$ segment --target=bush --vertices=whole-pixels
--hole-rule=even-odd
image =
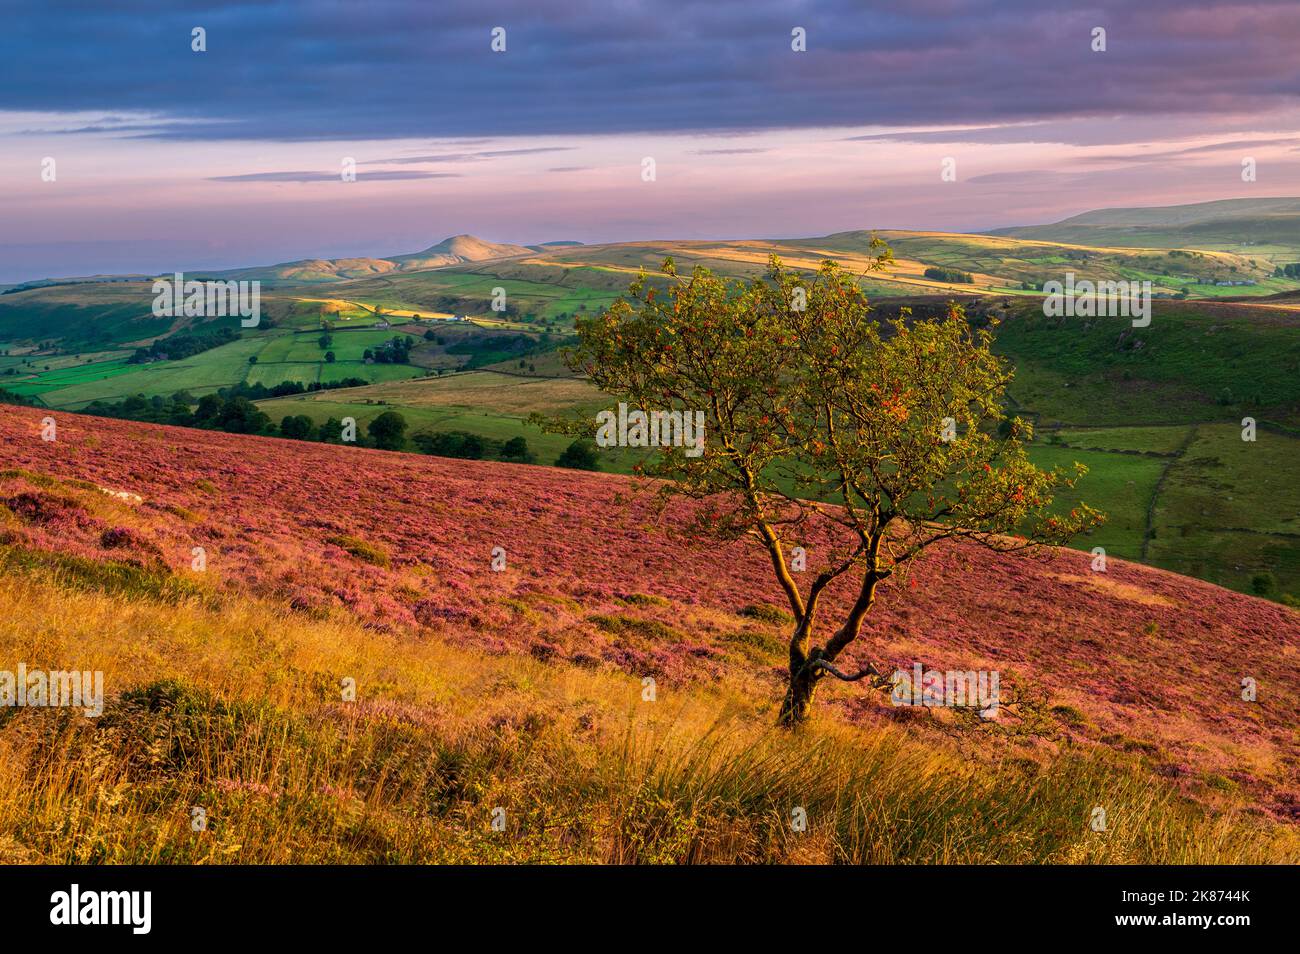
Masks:
[[[127,361],[131,364],[146,363],[161,359],[180,360],[240,339],[240,334],[229,327],[201,332],[180,332],[169,338],[163,338],[153,342],[149,347],[138,349]]]
[[[327,538],[326,542],[339,547],[358,559],[376,566],[386,567],[390,566],[391,562],[389,555],[383,548],[357,537],[349,535],[338,535]]]
[[[214,421],[216,427],[229,433],[258,434],[269,432],[273,426],[269,417],[246,398],[238,397],[225,402]]]
[[[367,432],[374,441],[377,448],[388,450],[400,450],[405,444],[405,433],[407,426],[406,420],[400,413],[393,411],[385,411],[368,424]]]
[[[745,606],[740,610],[738,615],[767,623],[784,624],[790,624],[794,622],[793,616],[787,611],[773,605],[764,603]]]
[[[507,440],[502,447],[499,455],[501,460],[524,463],[532,463],[537,457],[530,451],[526,439],[520,436]]]
[[[425,433],[414,435],[413,440],[421,452],[436,456],[464,459],[484,459],[488,449],[487,441],[479,435],[464,431],[450,431],[435,433]]]
[[[1277,581],[1273,573],[1266,571],[1252,576],[1250,585],[1252,593],[1259,596],[1266,596],[1272,593],[1276,590]]]
[[[597,452],[593,442],[579,439],[572,442],[561,454],[556,461],[556,466],[580,470],[599,471]]]
[[[924,271],[925,277],[944,282],[953,283],[974,284],[974,278],[972,274],[958,270],[935,267],[927,267]]]
[[[290,415],[283,418],[280,427],[281,434],[286,438],[301,440],[309,440],[314,432],[314,424],[310,417],[303,415]]]
[[[335,417],[331,417],[321,424],[317,431],[316,440],[320,442],[338,444],[343,443],[342,438],[343,424],[341,420]]]
[[[4,389],[0,389],[0,404],[9,404],[23,406],[35,406],[35,402],[21,395],[8,391]]]

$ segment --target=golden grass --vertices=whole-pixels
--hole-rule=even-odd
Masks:
[[[980,758],[897,727],[865,731],[830,720],[796,735],[773,729],[770,695],[726,684],[683,692],[659,685],[654,702],[643,701],[643,685],[626,674],[482,653],[375,633],[340,615],[316,620],[261,602],[133,598],[65,585],[56,570],[12,571],[0,580],[0,668],[102,669],[109,702],[97,721],[70,710],[0,708],[0,854],[6,861],[139,863],[536,862],[1085,862],[1208,863],[1295,862],[1300,856],[1295,831],[1231,810],[1211,816],[1188,804],[1131,760],[1098,751],[1062,751],[1039,760]],[[1107,813],[1108,831],[1095,833],[1087,823],[1098,805]],[[356,701],[343,701],[342,680],[355,679]],[[194,831],[194,808],[206,812],[207,830]],[[798,808],[807,813],[807,831],[792,826]],[[492,829],[497,808],[504,810],[504,831]]]
[[[609,400],[587,381],[574,378],[527,378],[487,371],[472,371],[442,377],[383,382],[347,390],[345,400],[356,402],[372,399],[406,407],[422,408],[461,407],[475,410],[490,409],[493,414],[526,416],[531,413],[556,414],[571,411],[576,407],[603,406]],[[342,399],[338,392],[320,391],[304,400],[338,401]],[[518,362],[505,362],[512,366]]]

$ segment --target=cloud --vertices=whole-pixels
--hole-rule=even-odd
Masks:
[[[402,164],[428,164],[482,161],[481,160],[569,151],[577,147],[563,146],[565,147],[549,146],[547,147],[535,147],[421,155],[373,160],[367,160],[362,164],[373,165]]]
[[[1025,170],[1021,171],[983,174],[970,177],[965,181],[975,184],[1027,184],[1062,181],[1076,177],[1062,173],[1049,170]]]
[[[340,172],[282,171],[208,177],[209,181],[232,182],[288,182],[301,183],[335,181],[342,182]],[[391,181],[396,180],[459,178],[458,173],[434,173],[418,171],[394,171],[357,172],[356,181],[379,180]]]
[[[48,0],[7,21],[0,40],[7,81],[0,88],[0,111],[148,113],[159,118],[144,130],[102,123],[101,135],[144,138],[325,141],[642,132],[734,132],[782,128],[970,126],[962,141],[1000,141],[998,127],[1080,118],[1105,124],[1110,117],[1230,116],[1293,107],[1300,89],[1300,10],[1284,0],[1143,0],[1097,0],[1069,8],[1036,0],[923,0],[886,7],[834,0],[792,7],[784,0],[679,0],[669,16],[655,0],[537,4],[531,0],[497,0],[488,18],[479,4],[441,4],[435,17],[424,0],[369,0],[363,15],[343,0],[293,0],[216,6],[195,0],[130,0],[102,5],[76,0]],[[198,22],[207,30],[208,52],[190,52],[190,30]],[[1100,23],[1109,31],[1107,52],[1091,51],[1091,30]],[[507,51],[491,52],[490,25],[506,26]],[[789,33],[795,24],[807,30],[807,52],[792,52]],[[926,131],[909,141],[941,141]]]

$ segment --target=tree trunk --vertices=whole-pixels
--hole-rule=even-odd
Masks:
[[[807,722],[810,717],[815,687],[820,671],[802,662],[796,667],[792,659],[787,692],[780,711],[779,724],[786,728],[794,728]]]

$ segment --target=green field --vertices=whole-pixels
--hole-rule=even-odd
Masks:
[[[1010,390],[1016,401],[1040,414],[1043,421],[1093,425],[1146,424],[1223,420],[1239,410],[1285,422],[1300,420],[1300,313],[1240,305],[1209,305],[1157,302],[1150,326],[1138,329],[1122,318],[1047,318],[1035,305],[1023,305],[998,327],[996,349],[1014,362],[1017,376]]]
[[[257,354],[264,345],[264,334],[252,335],[179,361],[168,361],[132,366],[130,371],[106,376],[43,393],[41,398],[49,407],[75,410],[95,400],[117,400],[135,394],[168,396],[184,389],[197,397],[244,381],[249,369],[249,358]]]
[[[566,268],[522,265],[511,262],[494,266],[484,264],[393,275],[347,283],[347,294],[391,311],[447,310],[467,313],[477,318],[498,320],[504,316],[491,310],[494,288],[504,288],[507,302],[529,320],[552,320],[581,311],[594,313],[607,306],[623,293],[632,276],[623,272],[595,267]]]
[[[0,387],[27,396],[35,395],[52,408],[78,409],[95,400],[113,401],[135,394],[169,396],[184,389],[197,397],[244,382],[272,386],[291,380],[302,383],[331,382],[353,377],[373,381],[397,380],[424,375],[426,370],[416,365],[364,363],[361,356],[366,349],[378,347],[398,333],[391,330],[336,331],[330,349],[319,348],[320,329],[300,334],[278,328],[259,331],[246,331],[241,339],[182,360],[129,365],[123,358],[42,371],[30,378],[0,376]],[[327,364],[324,351],[333,350],[338,360]]]
[[[1269,570],[1276,578],[1278,591],[1300,594],[1300,483],[1294,478],[1300,465],[1300,438],[1259,428],[1254,442],[1243,441],[1241,426],[1229,424],[1198,425],[1193,440],[1171,466],[1155,507],[1155,533],[1147,555],[1150,562],[1184,574],[1197,576],[1236,589],[1247,590],[1255,575]]]
[[[1043,468],[1059,467],[1069,472],[1076,461],[1089,468],[1074,490],[1059,494],[1053,508],[1062,513],[1082,502],[1107,513],[1107,522],[1091,534],[1073,541],[1075,547],[1087,550],[1100,546],[1110,555],[1135,560],[1140,558],[1147,525],[1148,506],[1166,463],[1160,459],[1128,454],[1099,452],[1056,447],[1037,442],[1030,449],[1030,457],[1034,464]]]
[[[1072,448],[1126,451],[1133,453],[1175,455],[1192,429],[1186,425],[1150,427],[1106,427],[1059,430],[1047,435],[1048,441]]]
[[[11,392],[25,396],[41,395],[52,391],[81,386],[131,373],[139,369],[138,365],[128,364],[124,358],[72,365],[39,372],[33,377],[25,378],[0,379],[0,385]]]
[[[504,414],[453,406],[410,407],[401,405],[364,403],[364,398],[353,403],[343,399],[349,390],[330,393],[330,399],[322,400],[314,396],[299,396],[261,401],[258,406],[278,424],[286,415],[307,415],[317,426],[329,419],[355,418],[361,432],[378,415],[390,410],[398,411],[408,422],[407,434],[467,431],[489,439],[503,442],[515,437],[525,437],[539,464],[552,464],[571,441],[571,437],[544,433],[538,428],[525,423],[526,416]],[[634,460],[630,454],[613,450],[601,451],[601,469],[608,472],[630,473]]]

